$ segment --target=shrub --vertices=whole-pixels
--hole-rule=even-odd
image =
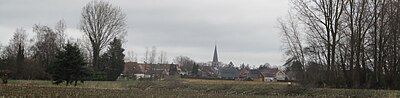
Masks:
[[[11,71],[7,70],[0,70],[0,79],[1,79],[3,84],[7,84],[8,82],[9,76],[10,78]]]

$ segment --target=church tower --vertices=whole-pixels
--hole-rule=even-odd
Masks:
[[[217,67],[219,62],[218,60],[217,47],[215,44],[214,54],[212,62],[212,65],[213,67]]]

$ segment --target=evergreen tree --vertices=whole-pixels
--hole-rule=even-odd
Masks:
[[[170,64],[169,76],[170,75],[177,75],[178,74],[178,70],[176,65],[174,64]]]
[[[198,76],[198,73],[199,65],[195,63],[194,64],[192,68],[192,75],[194,76]]]
[[[123,53],[125,49],[122,48],[122,43],[120,39],[118,39],[114,38],[112,42],[110,42],[109,48],[106,53],[101,56],[101,61],[99,62],[103,62],[104,72],[106,72],[106,79],[104,79],[110,81],[115,81],[122,72],[124,67],[125,62],[124,61],[125,56]]]
[[[26,41],[27,37],[26,30],[22,29],[23,28],[18,28],[14,33],[12,38],[11,38],[8,46],[4,47],[4,49],[2,49],[2,54],[4,58],[4,68],[11,71],[12,72],[11,77],[11,78],[16,79],[24,79],[23,76],[27,74],[25,74],[26,71],[24,70],[25,58],[25,50],[27,45]]]
[[[229,61],[228,67],[234,67],[234,65],[232,61],[230,63]]]
[[[72,45],[70,42],[63,47],[63,50],[59,51],[56,56],[56,58],[55,65],[50,68],[50,73],[52,77],[53,83],[58,85],[59,84],[65,81],[67,86],[70,84],[71,84],[74,82],[75,87],[77,85],[77,81],[79,81],[83,82],[83,78],[85,78],[88,74],[87,75],[87,70],[85,66],[84,58],[82,54],[77,45],[77,44]]]
[[[25,58],[24,53],[24,49],[21,44],[18,44],[18,48],[17,52],[16,61],[15,63],[17,67],[16,68],[16,75],[17,79],[21,79],[23,77],[22,70],[24,66],[24,60]]]

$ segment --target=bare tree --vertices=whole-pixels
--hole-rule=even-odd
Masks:
[[[25,30],[22,28],[18,28],[14,33],[13,37],[10,41],[8,46],[5,48],[4,53],[6,57],[7,68],[11,69],[13,72],[13,74],[12,74],[14,78],[21,79],[23,76],[23,70],[25,62],[26,55],[27,41],[27,37],[26,30]]]
[[[127,55],[125,59],[126,61],[131,62],[137,62],[137,56],[134,51],[127,51]]]
[[[386,13],[387,0],[372,0],[373,14],[374,19],[372,29],[370,34],[369,32],[370,40],[370,45],[371,50],[369,54],[369,56],[372,58],[368,58],[372,61],[372,65],[374,70],[374,76],[373,80],[375,88],[379,85],[383,84],[384,77],[382,72],[383,70],[383,66],[386,62],[384,61],[386,57],[384,54],[385,53],[384,48],[387,44],[385,40],[390,36],[386,33],[388,19],[385,17],[389,16]]]
[[[65,31],[67,27],[66,22],[65,24],[65,20],[61,20],[57,22],[54,28],[54,32],[57,34],[58,38],[56,41],[58,41],[55,43],[59,43],[60,47],[63,47],[64,44],[62,43],[65,43],[67,37],[65,33]]]
[[[151,64],[155,64],[156,62],[156,57],[157,53],[156,48],[157,47],[153,46],[151,52],[150,51],[149,63]]]
[[[304,36],[304,33],[301,33],[299,29],[299,23],[296,22],[293,16],[289,13],[288,19],[287,21],[281,20],[279,20],[279,23],[282,34],[282,40],[285,44],[284,48],[286,52],[286,55],[292,56],[289,58],[298,61],[303,65],[305,64],[305,53],[303,47],[304,42],[302,40],[302,36]]]
[[[324,50],[322,54],[323,54],[323,58],[320,59],[326,60],[323,62],[326,66],[326,70],[327,72],[326,77],[332,77],[330,78],[326,78],[326,82],[334,82],[331,80],[337,79],[338,75],[336,72],[337,71],[336,58],[336,50],[338,43],[341,39],[342,34],[341,33],[343,28],[342,23],[343,12],[345,8],[346,2],[345,0],[294,0],[293,2],[295,10],[299,13],[297,18],[305,25],[304,29],[308,31],[307,35],[311,38],[308,42],[312,44],[311,49],[316,50]],[[293,43],[298,43],[295,35],[294,38],[292,36],[293,41],[289,41]],[[294,49],[297,50],[301,50],[302,47],[296,44],[293,45],[301,49]],[[292,26],[290,27],[293,29],[286,29],[289,30],[297,30]],[[290,37],[294,34],[292,34],[287,37]],[[297,56],[301,58],[301,55]]]
[[[26,30],[22,28],[18,28],[14,33],[13,37],[10,41],[8,46],[6,47],[5,48],[5,55],[9,56],[10,57],[15,56],[17,55],[17,51],[19,46],[26,48],[27,42],[27,37]]]
[[[111,40],[117,37],[123,37],[122,35],[126,33],[126,22],[125,18],[126,16],[121,10],[121,8],[117,7],[114,6],[107,2],[103,1],[99,1],[95,0],[90,2],[82,9],[80,25],[79,25],[81,30],[82,30],[89,40],[91,44],[93,57],[92,63],[95,68],[99,67],[99,57],[101,50],[107,46]]]
[[[30,49],[33,53],[32,58],[39,65],[33,66],[37,69],[35,73],[41,73],[38,75],[42,74],[43,75],[37,78],[48,78],[50,77],[45,75],[47,74],[43,74],[45,69],[51,67],[49,66],[54,65],[56,53],[61,49],[64,43],[65,36],[64,32],[66,27],[65,23],[61,20],[56,25],[54,29],[51,28],[47,26],[37,25],[36,23],[32,31],[36,33],[36,37],[32,39],[32,40],[36,41]],[[41,70],[42,71],[37,71],[37,70]]]
[[[158,62],[161,64],[167,64],[168,63],[167,59],[167,55],[166,52],[162,51],[160,51],[160,54],[158,58]]]
[[[143,59],[142,57],[144,63],[149,63],[149,48],[147,46],[145,52]]]
[[[310,79],[321,80],[329,85],[339,87],[364,88],[394,88],[399,89],[400,74],[400,51],[399,53],[400,45],[400,31],[399,27],[400,23],[400,0],[295,0],[292,3],[296,11],[289,14],[294,14],[295,18],[289,18],[288,22],[281,22],[280,26],[283,33],[283,39],[287,47],[287,54],[290,56],[289,61],[298,63],[295,65],[301,65],[298,61],[302,61],[305,69],[299,68],[306,72],[305,78]],[[306,76],[316,73],[326,73],[323,78],[311,76]],[[297,37],[301,37],[305,32],[306,43],[299,42]],[[296,23],[296,21],[301,21],[301,23]]]
[[[387,20],[388,18],[386,28],[383,28],[388,36],[386,36],[386,39],[387,43],[384,49],[383,56],[386,57],[383,61],[387,63],[382,66],[379,67],[383,69],[384,70],[380,73],[384,77],[382,81],[385,81],[381,84],[385,84],[386,88],[395,89],[393,88],[400,89],[400,85],[398,84],[400,80],[400,75],[399,77],[400,69],[400,51],[399,53],[400,45],[400,27],[400,0],[384,0],[388,3],[385,6],[385,10],[387,17],[386,16]]]
[[[42,62],[41,64],[45,66],[49,66],[54,60],[51,59],[54,59],[56,54],[55,53],[61,48],[64,43],[65,36],[64,32],[65,28],[65,25],[63,21],[59,21],[54,29],[51,28],[47,26],[37,25],[37,24],[33,27],[33,31],[36,33],[35,44],[31,47],[34,53],[34,58],[39,59],[40,62]]]
[[[91,42],[89,40],[86,36],[81,36],[80,38],[76,38],[74,39],[70,38],[66,40],[71,43],[75,43],[79,46],[80,50],[81,51],[83,56],[84,56],[85,62],[89,63],[90,64],[92,62],[93,58],[92,54],[93,56],[93,54],[91,46]]]
[[[197,63],[189,57],[185,56],[178,56],[173,59],[174,63],[178,64],[180,68],[184,71],[191,71],[194,63]]]
[[[356,87],[362,86],[366,81],[365,80],[365,76],[364,71],[366,69],[360,69],[363,68],[367,68],[365,60],[366,58],[365,51],[366,39],[366,35],[373,25],[372,23],[374,18],[370,10],[371,10],[370,6],[369,6],[371,2],[368,0],[348,0],[348,2],[347,6],[345,10],[345,15],[344,19],[346,20],[345,26],[349,28],[345,31],[347,36],[346,37],[350,46],[350,53],[349,62],[349,66],[354,66],[356,67],[351,67],[352,75],[353,86]]]

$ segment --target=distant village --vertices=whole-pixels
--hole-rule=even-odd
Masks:
[[[231,80],[254,81],[274,82],[281,81],[292,81],[296,79],[291,78],[286,75],[284,70],[276,67],[272,67],[267,65],[261,65],[257,68],[251,68],[247,65],[246,67],[243,63],[240,67],[235,67],[231,61],[228,65],[218,61],[217,47],[215,46],[212,62],[206,63],[200,63],[178,64],[151,64],[144,62],[145,63],[131,62],[125,62],[124,69],[119,79],[136,80],[162,80],[168,77],[194,78],[203,79],[212,79]]]

